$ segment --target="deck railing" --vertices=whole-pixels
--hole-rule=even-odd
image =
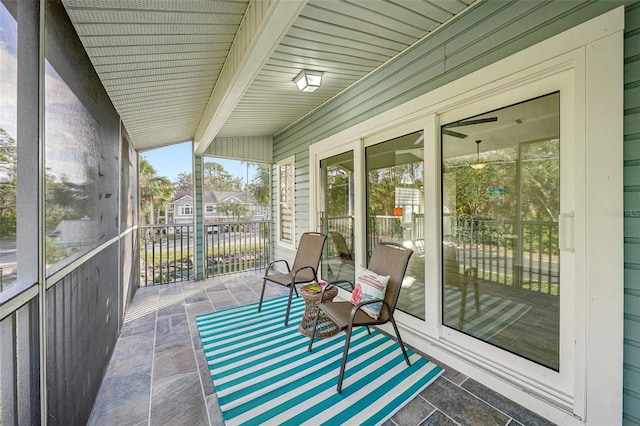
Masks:
[[[269,263],[269,245],[270,221],[240,221],[238,222],[221,222],[205,225],[206,238],[205,239],[205,265],[206,277],[245,271],[264,269]]]
[[[499,220],[473,218],[468,215],[446,216],[443,225],[444,242],[456,245],[461,271],[473,266],[478,272],[478,278],[495,283],[553,295],[559,295],[559,265],[558,224],[554,222]],[[425,244],[424,237],[423,214],[416,214],[410,222],[402,222],[401,217],[389,216],[374,216],[369,219],[369,247],[371,248],[380,240],[412,245],[417,256],[424,256]]]
[[[262,269],[269,264],[269,221],[227,221],[204,225],[204,269],[206,277],[244,271]],[[141,232],[140,259],[140,285],[145,286],[191,280],[195,277],[194,265],[195,245],[194,225],[146,225],[140,227]]]
[[[558,224],[554,222],[545,222],[496,220],[463,218],[457,220],[457,226],[451,238],[458,248],[458,256],[463,268],[474,267],[477,271],[480,279],[542,293],[559,295],[559,265]]]
[[[194,277],[193,263],[194,247],[194,227],[190,225],[145,225],[140,227],[140,286],[145,286],[190,280]]]

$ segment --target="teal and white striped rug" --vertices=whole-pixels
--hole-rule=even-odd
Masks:
[[[530,309],[529,305],[494,296],[490,296],[486,294],[479,294],[479,301],[480,309],[476,314],[474,294],[472,290],[469,290],[466,297],[466,301],[464,325],[464,332],[473,336],[484,340],[488,340],[500,333],[524,316]],[[450,288],[445,288],[445,324],[457,328],[459,323],[459,319],[461,292]]]
[[[225,424],[330,425],[352,424],[363,425],[380,424],[389,418],[444,372],[443,368],[408,350],[412,366],[407,367],[398,343],[373,328],[370,336],[362,326],[353,332],[342,393],[338,395],[336,388],[346,333],[316,341],[312,354],[307,349],[309,338],[297,331],[304,309],[302,298],[294,298],[289,325],[284,327],[284,318],[287,296],[264,301],[261,314],[257,312],[257,304],[245,305],[197,316],[196,320]]]

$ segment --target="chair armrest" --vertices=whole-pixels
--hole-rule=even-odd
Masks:
[[[273,265],[279,262],[284,262],[287,268],[287,272],[291,272],[290,267],[287,261],[283,259],[279,260],[277,260],[270,262],[266,269],[265,276],[267,275],[269,270],[273,267]]]
[[[336,285],[334,284],[345,283],[349,283],[353,291],[354,287],[354,283],[352,281],[346,280],[336,280],[338,281],[333,281],[329,284]]]
[[[329,283],[323,288],[322,289],[320,295],[319,303],[323,303],[324,299],[324,294],[326,290],[331,288],[333,287],[333,283]]]
[[[349,324],[353,324],[356,315],[358,310],[359,310],[364,306],[369,304],[378,303],[382,303],[382,304],[389,312],[391,311],[390,307],[386,301],[382,299],[372,299],[361,302],[354,306],[351,311],[349,320]]]

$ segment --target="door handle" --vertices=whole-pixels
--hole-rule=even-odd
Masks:
[[[559,237],[560,249],[565,251],[574,252],[575,250],[575,211],[572,211],[565,213],[560,214],[559,221]]]

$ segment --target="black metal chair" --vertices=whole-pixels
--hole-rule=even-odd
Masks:
[[[291,268],[286,260],[277,260],[270,263],[265,272],[258,310],[260,313],[264,296],[267,281],[273,282],[282,286],[289,287],[289,296],[285,320],[285,326],[288,322],[293,292],[298,296],[296,285],[314,282],[318,282],[317,275],[317,271],[320,261],[322,255],[322,251],[327,237],[325,234],[312,232],[302,234],[292,267]],[[284,262],[289,272],[269,274],[272,266],[279,262]]]
[[[395,332],[398,343],[402,350],[407,366],[411,365],[393,316],[408,263],[413,251],[395,243],[378,243],[374,249],[369,264],[368,269],[378,274],[390,277],[387,286],[384,299],[372,299],[354,305],[349,301],[326,301],[319,304],[311,338],[307,350],[312,351],[319,316],[322,311],[342,330],[346,330],[346,338],[337,388],[338,393],[341,393],[344,374],[353,327],[379,325],[391,322]],[[383,303],[379,316],[376,320],[363,311],[361,307],[374,303]],[[319,300],[323,300],[322,293]]]

